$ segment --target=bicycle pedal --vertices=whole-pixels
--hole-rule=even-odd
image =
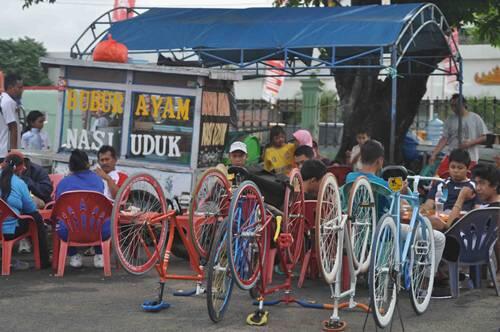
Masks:
[[[289,233],[281,233],[278,238],[278,245],[280,249],[283,249],[288,248],[293,244],[294,240],[291,234]]]

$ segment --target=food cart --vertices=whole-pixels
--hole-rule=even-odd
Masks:
[[[231,95],[233,82],[241,79],[241,74],[218,69],[161,66],[154,64],[123,64],[56,58],[41,58],[40,62],[45,67],[59,68],[59,106],[56,119],[56,133],[52,152],[36,156],[53,160],[54,173],[67,173],[70,150],[78,148],[86,151],[93,161],[100,146],[111,145],[116,149],[118,156],[118,168],[130,174],[146,171],[154,176],[162,185],[167,196],[189,194],[194,186],[197,174],[206,167],[213,166],[220,162],[228,136],[232,104]]]

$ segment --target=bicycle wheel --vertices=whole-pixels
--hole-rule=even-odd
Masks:
[[[234,283],[228,264],[227,239],[227,219],[219,225],[214,242],[210,251],[210,255],[207,266],[207,304],[209,316],[212,321],[216,323],[221,321],[227,308],[228,307]]]
[[[243,181],[233,195],[230,206],[228,218],[229,222],[227,239],[230,259],[228,263],[235,282],[242,290],[249,290],[255,285],[260,275],[260,262],[264,259],[267,249],[267,227],[264,227],[265,219],[265,214],[264,205],[260,191],[254,183],[250,181]]]
[[[411,288],[410,293],[410,299],[414,309],[417,314],[423,314],[426,310],[429,304],[431,298],[434,280],[435,262],[435,247],[434,236],[431,223],[427,218],[421,218],[418,224],[417,231],[413,237],[410,252],[409,271]]]
[[[284,258],[287,265],[291,265],[292,269],[301,257],[304,242],[305,212],[305,205],[302,178],[298,169],[292,169],[290,176],[290,185],[286,188],[285,192],[284,209],[283,213],[284,215],[282,228],[282,232],[291,234],[293,239],[291,246],[286,249]]]
[[[327,173],[323,178],[320,186],[316,208],[316,225],[315,229],[316,243],[316,252],[319,253],[319,260],[323,275],[327,283],[333,283],[339,267],[341,263],[342,248],[340,248],[339,227],[341,223],[342,214],[341,207],[339,189],[335,178],[331,173]]]
[[[397,299],[397,280],[398,276],[395,267],[397,255],[396,249],[396,224],[393,218],[390,214],[385,214],[380,220],[376,233],[372,253],[369,278],[369,291],[372,311],[376,324],[382,328],[386,327],[392,319]]]
[[[205,171],[196,186],[190,206],[189,217],[190,237],[195,249],[201,258],[207,258],[211,247],[211,244],[217,230],[218,221],[226,217],[229,205],[230,185],[225,175],[219,169],[212,168]]]
[[[355,269],[359,272],[366,272],[370,262],[370,255],[373,239],[374,230],[376,226],[376,212],[374,196],[371,186],[366,177],[358,177],[354,183],[350,192],[348,203],[349,226],[353,255],[353,261]]]
[[[152,268],[159,258],[166,240],[167,228],[167,206],[161,186],[150,174],[137,174],[128,178],[117,193],[111,219],[112,227],[112,240],[115,252],[123,268],[129,273],[137,275],[144,274]]]

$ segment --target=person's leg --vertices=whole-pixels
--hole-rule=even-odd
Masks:
[[[68,231],[65,224],[61,222],[58,222],[56,226],[56,230],[60,239],[64,241],[68,241]],[[74,247],[69,247],[68,252],[68,256],[73,256],[77,254],[77,249]]]
[[[106,240],[110,238],[111,234],[111,228],[110,221],[108,220],[106,220],[103,225],[101,235],[103,240]],[[94,248],[95,254],[100,255],[102,254],[102,250],[101,246],[95,246]]]
[[[15,230],[16,231],[12,234],[3,234],[4,239],[8,241],[10,241],[26,233],[29,229],[29,222],[25,220],[18,220],[18,225]],[[14,268],[12,269],[21,270],[25,270],[29,269],[29,263],[21,261],[22,260],[16,260],[10,264]]]
[[[34,218],[36,224],[39,244],[39,248],[41,264],[42,269],[47,268],[51,266],[50,262],[48,246],[47,233],[42,216],[38,212],[34,212],[29,214]]]

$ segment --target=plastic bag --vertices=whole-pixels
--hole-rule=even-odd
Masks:
[[[93,52],[93,60],[96,61],[112,62],[127,63],[128,59],[128,48],[123,44],[113,40],[111,34],[108,34],[108,39],[98,43]]]

